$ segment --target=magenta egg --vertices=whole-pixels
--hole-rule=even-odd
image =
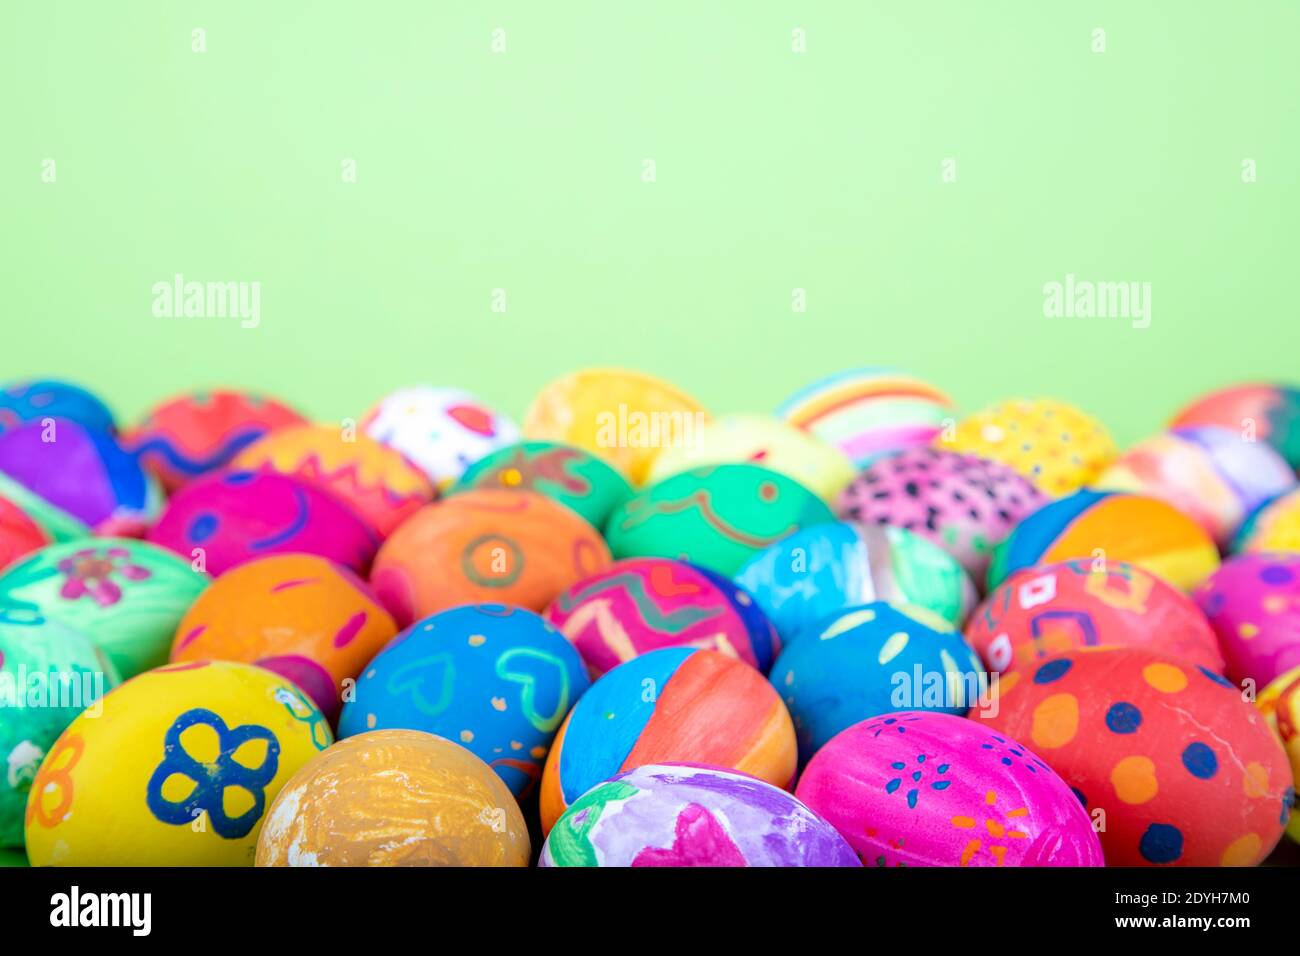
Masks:
[[[374,532],[351,508],[326,491],[290,476],[271,473],[227,471],[199,479],[184,488],[169,501],[148,539],[191,559],[202,556],[207,571],[215,576],[244,561],[271,554],[292,552],[316,554],[364,575],[374,557],[378,543]]]
[[[1226,674],[1235,684],[1250,679],[1261,689],[1275,678],[1300,664],[1300,553],[1247,553],[1230,558],[1196,590],[1193,596],[1215,631],[1226,662]]]
[[[1031,751],[977,721],[941,713],[902,711],[863,721],[841,732],[817,752],[798,782],[796,797],[841,833],[866,865],[882,866],[1104,866],[1100,842],[1087,812],[1071,788]]]

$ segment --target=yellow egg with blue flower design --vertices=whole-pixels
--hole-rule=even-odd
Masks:
[[[33,865],[112,866],[252,866],[265,811],[283,786],[307,761],[331,744],[334,736],[321,712],[297,686],[269,670],[232,662],[186,662],[157,668],[133,678],[104,696],[73,721],[49,750],[32,784],[25,816],[26,851]]]

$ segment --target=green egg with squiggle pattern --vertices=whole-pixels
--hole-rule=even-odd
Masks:
[[[614,558],[653,556],[685,560],[730,577],[753,556],[806,526],[835,520],[826,503],[798,481],[754,464],[725,464],[684,471],[645,488],[613,513],[604,531]]]

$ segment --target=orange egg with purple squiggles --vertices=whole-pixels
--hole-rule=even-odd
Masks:
[[[232,464],[238,470],[264,471],[293,475],[328,491],[345,501],[383,538],[413,513],[436,497],[436,490],[424,473],[397,451],[361,434],[349,434],[337,426],[322,424],[306,424],[282,428],[260,439],[240,453]]]
[[[216,576],[243,562],[270,554],[300,552],[324,557],[364,575],[374,556],[378,540],[372,530],[352,509],[331,494],[297,478],[279,474],[226,471],[193,482],[171,499],[147,539],[204,564],[203,569]]]
[[[402,628],[421,618],[458,605],[476,603],[505,603],[539,612],[569,585],[606,568],[611,560],[607,546],[596,530],[569,508],[535,491],[476,488],[424,507],[404,523],[385,542],[378,552],[370,579],[379,597]]]
[[[356,678],[365,666],[397,633],[395,623],[364,582],[344,568],[316,555],[276,554],[246,562],[224,573],[190,608],[178,624],[171,652],[172,662],[220,659],[255,664],[289,678],[307,693],[331,721],[340,711],[344,681]]]

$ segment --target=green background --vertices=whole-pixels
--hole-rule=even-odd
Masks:
[[[543,382],[581,365],[628,364],[671,378],[716,410],[767,410],[809,379],[855,364],[899,364],[943,385],[967,410],[1003,396],[1057,395],[1099,414],[1125,442],[1155,430],[1185,398],[1237,379],[1296,379],[1296,227],[1300,221],[1299,8],[1292,2],[603,3],[296,3],[143,1],[6,3],[0,18],[4,310],[0,378],[50,374],[82,381],[103,393],[126,420],[173,391],[234,384],[280,394],[323,420],[358,414],[390,388],[420,381],[465,387],[516,416]],[[179,271],[189,279],[262,282],[262,325],[242,330],[235,319],[155,319],[150,287]],[[1043,286],[1066,277],[1153,283],[1153,323],[1043,317]],[[1242,183],[1242,159],[1258,162],[1258,183]],[[791,311],[792,289],[807,289],[807,312]],[[941,181],[941,161],[956,158],[957,182]],[[792,53],[792,29],[806,30],[807,53]],[[342,182],[343,159],[357,160],[357,183]],[[205,29],[207,53],[192,52],[192,29]],[[40,181],[44,159],[57,161],[57,182]],[[491,311],[494,288],[506,289],[507,312]],[[1106,53],[1091,52],[1096,27],[1106,30]],[[641,181],[645,158],[656,161],[657,182]],[[495,28],[505,29],[506,52],[491,52]]]

